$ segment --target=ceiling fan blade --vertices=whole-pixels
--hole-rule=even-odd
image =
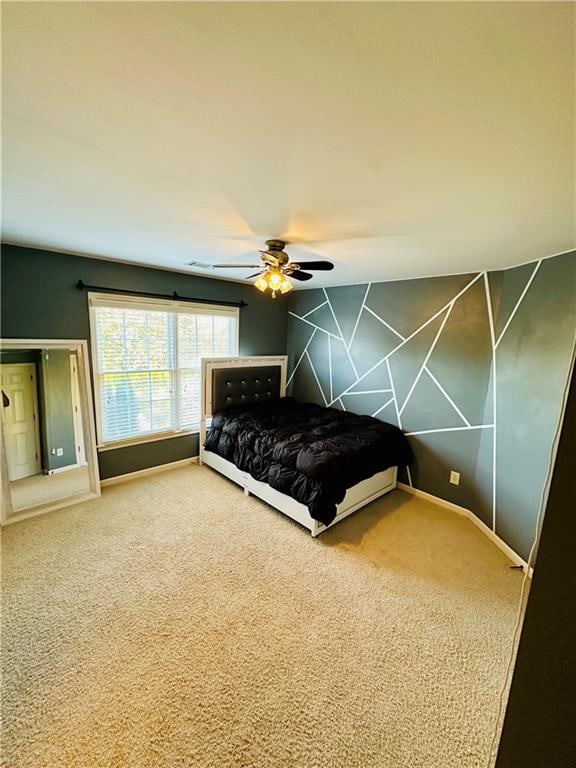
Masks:
[[[294,262],[290,265],[295,267],[296,263],[300,268],[311,270],[318,270],[329,271],[334,269],[334,264],[331,262],[323,260],[317,261]]]
[[[232,269],[236,268],[247,269],[253,269],[260,268],[262,264],[213,264],[195,261],[187,262],[186,266],[211,270],[219,268],[223,268]]]
[[[236,269],[234,268],[243,269],[256,269],[262,266],[259,264],[213,264],[211,268],[215,268]]]
[[[249,280],[259,276],[263,274],[267,271],[267,269],[263,269],[245,278],[247,280]]]
[[[314,275],[298,270],[288,275],[289,279],[294,279],[300,281],[306,281],[312,279]]]
[[[214,265],[206,263],[196,261],[193,261],[185,263],[185,266],[189,266],[198,268],[209,269],[213,269]]]

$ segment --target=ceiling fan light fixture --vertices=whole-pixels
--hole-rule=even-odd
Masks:
[[[281,289],[282,284],[284,277],[279,270],[270,270],[268,273],[268,285],[272,292],[275,292]]]
[[[262,292],[265,293],[268,288],[267,274],[258,277],[254,284],[257,289]]]
[[[269,289],[271,293],[271,298],[276,298],[277,293],[285,294],[294,288],[287,276],[279,268],[270,268],[267,272],[259,276],[254,283],[255,287],[260,291],[264,293]]]

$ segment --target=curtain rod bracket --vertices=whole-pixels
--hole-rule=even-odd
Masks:
[[[168,299],[182,301],[186,301],[196,303],[217,305],[244,308],[249,304],[242,299],[239,302],[231,301],[181,296],[175,291],[171,294],[156,294],[156,293],[99,286],[85,284],[83,280],[79,279],[75,286],[81,291],[84,290],[90,291],[131,295],[152,298]]]

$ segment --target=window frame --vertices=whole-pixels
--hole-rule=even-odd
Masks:
[[[192,435],[199,434],[200,428],[171,430],[107,441],[103,440],[103,418],[100,395],[100,373],[98,359],[98,343],[96,331],[96,311],[99,306],[123,309],[137,309],[145,311],[162,311],[186,314],[203,314],[211,316],[225,316],[236,320],[235,351],[230,355],[226,355],[221,357],[239,356],[240,314],[239,307],[231,307],[217,304],[199,303],[177,300],[149,298],[125,294],[109,294],[105,292],[88,292],[88,299],[90,334],[90,358],[92,373],[95,418],[96,426],[96,447],[99,452]],[[176,355],[178,342],[176,338],[175,343]],[[211,353],[210,358],[219,357]],[[180,369],[174,368],[175,373]]]

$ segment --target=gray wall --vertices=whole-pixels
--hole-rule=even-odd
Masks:
[[[44,469],[53,470],[72,465],[77,462],[75,439],[71,381],[70,350],[42,350],[38,378],[40,399],[43,464]],[[59,449],[63,451],[61,457],[51,452]]]
[[[9,364],[32,363],[37,364],[39,361],[39,351],[35,350],[2,350],[0,353],[0,363],[5,364]]]
[[[86,293],[74,287],[80,278],[86,283],[122,289],[172,294],[175,290],[181,295],[217,300],[247,301],[249,306],[240,311],[240,354],[284,354],[286,350],[286,296],[273,301],[255,290],[250,283],[242,284],[190,275],[3,244],[0,264],[1,286],[1,336],[5,338],[57,339],[62,338],[89,339],[89,319]],[[198,451],[198,435],[191,435],[101,452],[99,458],[101,477],[105,478],[197,455]]]
[[[418,488],[472,510],[519,554],[526,558],[532,542],[575,341],[576,319],[576,257],[571,253],[512,269],[494,272],[300,291],[291,296],[288,339],[291,381],[289,391],[298,398],[371,415],[402,427],[408,433],[417,460],[402,479]],[[450,469],[462,473],[459,487],[449,484]]]
[[[403,427],[408,433],[417,459],[405,481],[472,510],[525,558],[531,543],[574,342],[576,323],[576,259],[573,253],[498,272],[299,291],[273,302],[247,285],[7,245],[2,248],[2,335],[9,338],[90,338],[86,295],[75,288],[77,280],[119,288],[203,297],[216,301],[245,299],[250,305],[240,313],[240,354],[281,354],[286,352],[286,310],[289,297],[288,347],[292,393],[297,397],[369,414]],[[100,472],[104,478],[196,455],[199,439],[192,435],[99,453]],[[449,469],[461,471],[461,486],[449,485]],[[493,344],[490,319],[491,313],[497,346]]]
[[[530,589],[495,768],[563,768],[574,765],[576,746],[574,683],[576,676],[576,622],[573,615],[576,602],[576,572],[571,555],[576,546],[576,480],[573,460],[576,455],[576,378],[573,373],[570,396],[567,405],[538,551],[538,564]]]

